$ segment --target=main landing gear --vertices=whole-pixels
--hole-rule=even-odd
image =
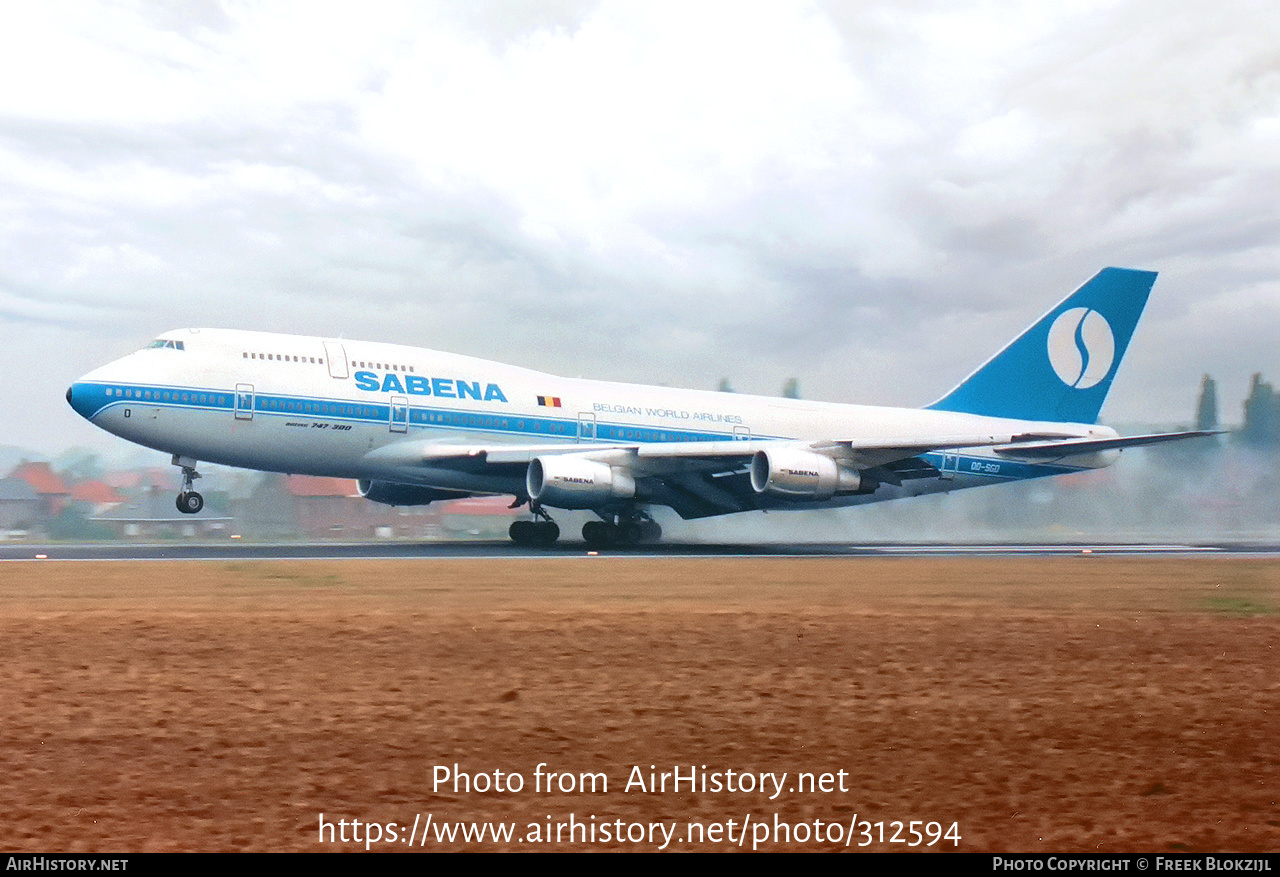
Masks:
[[[560,533],[559,527],[537,503],[530,503],[530,511],[535,515],[535,520],[519,520],[512,523],[509,529],[509,535],[513,542],[521,546],[536,545],[549,547],[558,540]]]
[[[642,544],[651,544],[659,541],[662,534],[661,528],[647,513],[636,511],[628,515],[616,515],[613,520],[591,521],[585,524],[582,529],[582,536],[588,547],[597,548],[613,546],[626,547]]]
[[[625,547],[658,542],[662,535],[661,527],[644,511],[632,510],[625,513],[605,516],[601,513],[604,520],[587,522],[582,529],[582,536],[588,548]],[[518,545],[548,547],[556,543],[560,535],[560,529],[539,504],[531,503],[530,508],[535,520],[519,520],[512,523],[509,529],[510,538]]]
[[[195,468],[197,461],[175,455],[172,460],[173,464],[181,467],[183,474],[183,482],[175,503],[178,511],[184,514],[197,514],[204,508],[204,500],[201,494],[192,489],[194,480],[201,477]]]

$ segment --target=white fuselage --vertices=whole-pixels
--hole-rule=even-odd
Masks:
[[[95,424],[127,440],[180,457],[252,469],[362,479],[377,479],[476,493],[522,493],[523,475],[433,467],[419,458],[411,463],[380,450],[409,441],[443,446],[676,443],[777,439],[885,442],[897,435],[1045,432],[1099,437],[1114,436],[1114,431],[1096,425],[1025,422],[942,411],[848,405],[565,378],[476,358],[398,345],[231,330],[191,329],[166,333],[149,347],[95,370],[76,382],[67,395],[74,408]],[[922,454],[941,474],[883,488],[870,495],[841,496],[825,502],[790,504],[795,507],[846,505],[1070,471],[1111,463],[1116,452],[1101,452],[1047,464],[1008,458],[979,447]]]

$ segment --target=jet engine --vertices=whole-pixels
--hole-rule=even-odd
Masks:
[[[426,505],[434,501],[462,498],[471,495],[464,492],[450,491],[433,488],[379,481],[359,480],[357,486],[359,494],[370,501],[395,506],[403,506]]]
[[[753,456],[750,469],[750,480],[754,492],[795,500],[826,500],[837,494],[857,493],[863,486],[863,479],[859,472],[845,468],[828,456],[796,448],[770,448],[757,451]]]
[[[574,455],[549,455],[535,458],[530,462],[527,472],[526,487],[530,500],[556,508],[569,509],[596,509],[613,500],[626,500],[634,498],[636,491],[635,480],[626,470]]]

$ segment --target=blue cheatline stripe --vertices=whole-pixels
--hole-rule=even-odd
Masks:
[[[226,390],[134,384],[95,384],[77,383],[75,387],[75,406],[90,419],[113,407],[137,405],[185,410],[234,411],[236,394]],[[449,429],[570,440],[578,439],[579,422],[575,419],[461,411],[454,409],[409,406],[408,427],[420,429]],[[390,405],[343,399],[262,393],[254,392],[253,415],[301,419],[322,419],[380,426],[389,425]],[[734,438],[733,434],[655,428],[595,421],[595,441],[642,442],[720,441]]]
[[[99,384],[77,383],[74,387],[74,407],[90,420],[108,408],[133,405],[176,408],[182,410],[230,410],[234,409],[235,393],[220,389],[128,384]]]

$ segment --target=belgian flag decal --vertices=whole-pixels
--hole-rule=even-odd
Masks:
[[[538,396],[537,398],[539,406],[546,407],[553,407],[557,408],[561,407],[561,401],[560,397],[544,396]]]

